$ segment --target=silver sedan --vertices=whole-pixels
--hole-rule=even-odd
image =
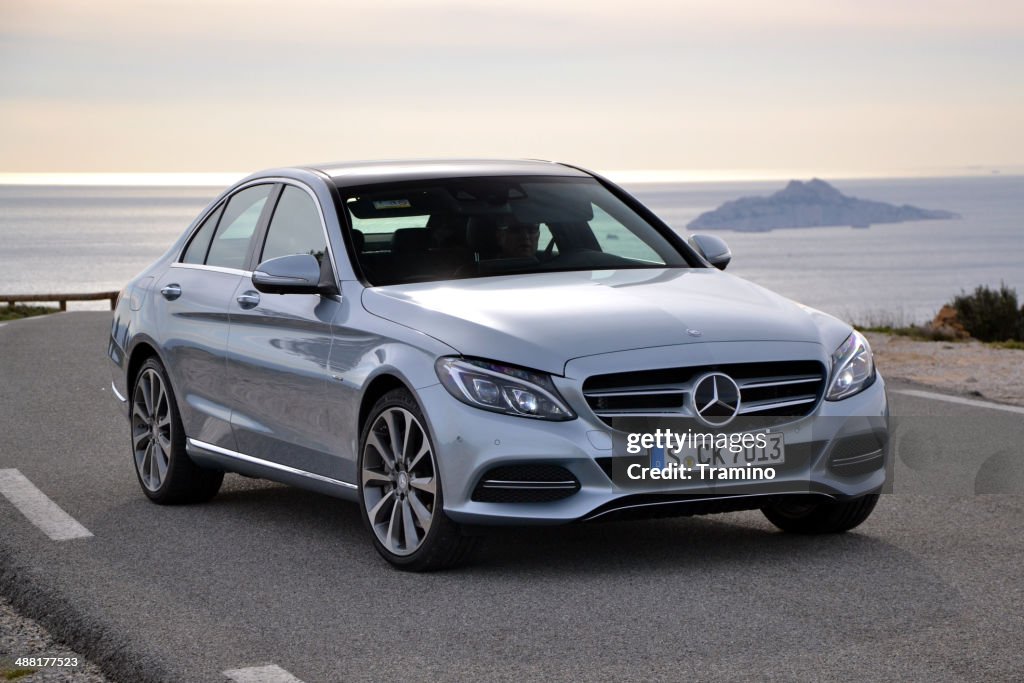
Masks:
[[[218,196],[161,258],[125,286],[116,308],[109,344],[114,390],[129,421],[131,458],[144,494],[157,503],[201,502],[216,494],[226,471],[267,478],[357,501],[378,553],[400,569],[425,570],[451,566],[467,557],[483,525],[538,524],[759,509],[782,530],[803,533],[838,533],[868,518],[888,477],[888,410],[884,387],[865,339],[841,321],[722,272],[732,255],[720,239],[710,236],[682,237],[620,188],[597,175],[568,165],[544,162],[462,160],[358,163],[275,169],[252,175]]]

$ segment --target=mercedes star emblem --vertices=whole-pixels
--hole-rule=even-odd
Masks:
[[[704,375],[695,382],[691,394],[692,407],[695,414],[700,421],[711,427],[722,427],[732,421],[739,412],[741,400],[739,387],[731,377],[722,373],[715,372]]]

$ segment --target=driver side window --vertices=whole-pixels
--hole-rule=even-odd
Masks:
[[[319,211],[314,201],[306,192],[295,186],[285,185],[272,217],[259,261],[292,254],[313,254],[321,264],[327,246]]]

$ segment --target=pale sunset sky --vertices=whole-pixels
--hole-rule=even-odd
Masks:
[[[722,0],[553,2],[549,0],[415,2],[411,0],[268,2],[261,0],[85,1],[0,0],[0,173],[143,172],[245,172],[273,166],[336,160],[441,156],[528,157],[561,160],[599,170],[687,171],[708,178],[808,175],[948,175],[1024,171],[1024,0]]]

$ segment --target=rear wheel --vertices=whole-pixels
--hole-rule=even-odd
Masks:
[[[149,358],[141,367],[134,383],[131,405],[131,433],[133,457],[136,474],[144,492],[151,500],[163,504],[204,501],[213,497],[220,488],[224,472],[200,468],[186,454],[184,430],[174,394],[164,368],[156,358]]]
[[[385,394],[374,406],[362,430],[359,457],[361,511],[364,522],[370,530],[376,550],[395,567],[410,571],[427,571],[451,567],[463,561],[475,545],[475,539],[463,535],[461,528],[446,516],[443,509],[443,495],[435,451],[421,412],[413,396],[406,389],[396,389]]]
[[[878,502],[879,494],[870,494],[850,501],[838,502],[821,502],[805,498],[784,499],[762,509],[763,514],[776,526],[786,532],[809,534],[841,533],[854,528],[864,522],[870,515]]]

